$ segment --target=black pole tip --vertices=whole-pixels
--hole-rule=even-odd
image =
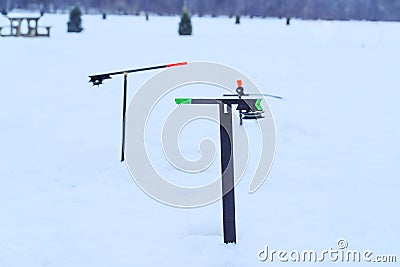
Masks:
[[[98,86],[104,83],[102,82],[107,79],[111,79],[111,76],[107,74],[102,74],[104,75],[93,75],[88,77],[90,78],[89,82],[92,82],[93,86],[97,85]]]

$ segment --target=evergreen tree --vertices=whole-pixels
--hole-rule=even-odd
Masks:
[[[240,15],[236,15],[235,24],[240,24]]]
[[[81,18],[82,14],[80,8],[77,6],[76,6],[71,10],[70,15],[70,20],[68,23],[68,32],[80,32],[84,29],[81,26],[81,22],[82,22]]]
[[[181,20],[179,24],[179,35],[192,35],[192,29],[191,18],[189,14],[188,10],[186,6],[184,6],[183,11],[181,16]]]

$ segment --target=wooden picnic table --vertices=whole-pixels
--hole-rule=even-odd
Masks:
[[[50,26],[38,26],[38,22],[42,16],[40,15],[26,15],[12,14],[6,16],[10,22],[8,26],[0,26],[0,36],[5,37],[9,36],[20,37],[39,37],[43,36],[48,37],[50,36]],[[2,30],[8,28],[9,28],[9,33],[3,33]],[[46,30],[43,33],[38,30],[42,28]],[[26,23],[27,27],[23,27],[25,21]]]

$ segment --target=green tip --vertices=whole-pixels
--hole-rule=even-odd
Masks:
[[[255,103],[255,105],[257,109],[257,110],[262,111],[263,109],[260,103],[261,103],[262,99],[257,99]]]
[[[190,98],[176,98],[175,101],[175,103],[179,105],[182,104],[190,104],[192,103],[192,99]]]

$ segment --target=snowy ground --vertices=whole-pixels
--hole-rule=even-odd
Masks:
[[[400,251],[398,202],[399,198],[400,127],[398,123],[400,71],[399,62],[400,28],[398,23],[293,21],[289,28],[282,19],[242,19],[242,25],[234,25],[233,19],[193,18],[194,37],[177,36],[178,17],[151,17],[147,23],[143,17],[109,16],[105,21],[99,16],[83,16],[84,33],[66,34],[67,15],[44,15],[41,25],[52,25],[51,38],[34,39],[0,38],[1,63],[0,134],[1,139],[0,168],[0,267],[31,266],[257,266],[272,264],[259,262],[256,253],[266,245],[275,250],[309,249],[322,250],[336,247],[338,238],[346,239],[351,249],[368,249],[382,255],[395,255]],[[252,177],[244,177],[237,190],[237,213],[238,245],[222,244],[221,202],[197,209],[178,209],[163,205],[150,198],[139,189],[131,178],[125,165],[119,162],[121,90],[122,80],[118,77],[97,88],[87,83],[89,74],[122,69],[183,61],[217,61],[241,70],[254,80],[265,92],[285,96],[285,101],[269,100],[277,128],[277,148],[275,161],[268,179],[254,195],[246,193]],[[143,73],[129,78],[130,95],[149,77],[155,73]],[[0,24],[7,24],[5,18],[0,18]],[[352,265],[339,262],[331,265]],[[211,172],[219,172],[218,165]]]

